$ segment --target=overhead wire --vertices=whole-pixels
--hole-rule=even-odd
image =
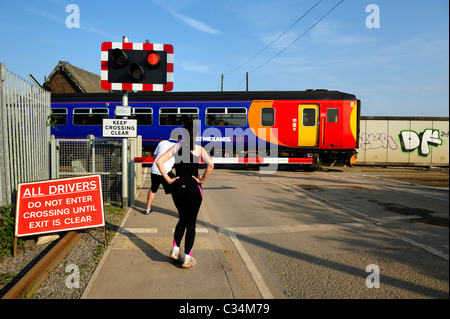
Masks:
[[[338,7],[344,0],[340,0],[339,2],[324,15],[310,27],[298,37],[287,46],[276,54],[255,68],[247,73],[251,73],[259,69],[270,62],[285,51],[312,29]],[[242,64],[232,70],[228,72],[222,75],[227,75],[237,70],[251,61],[255,58],[280,38],[296,24],[302,19],[319,4],[323,0],[319,0],[318,2],[314,4],[311,8],[282,33],[254,56]],[[243,79],[239,85],[238,91],[241,86],[244,80]],[[210,82],[208,81],[203,81],[200,83],[206,82]],[[199,83],[194,83],[197,84]]]
[[[245,62],[228,72],[223,75],[227,75],[230,74],[239,69],[250,62],[251,61],[264,51],[285,34],[294,26],[301,20],[319,4],[322,0],[319,0],[318,2],[313,5],[310,9],[299,18],[290,26],[276,38],[273,40],[257,53],[252,57]]]
[[[287,46],[269,59],[260,65],[248,72],[251,73],[257,70],[265,65],[271,61],[285,51],[301,38],[312,29],[325,18],[341,4],[344,0],[342,0],[338,3],[323,16],[309,28],[293,41]]]
[[[243,83],[246,79],[246,76],[244,76],[239,85],[236,91],[240,91],[239,90]]]

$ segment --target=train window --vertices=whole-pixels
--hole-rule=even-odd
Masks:
[[[161,108],[160,110],[160,114],[177,114],[178,112],[178,108]]]
[[[159,124],[166,126],[166,125],[173,126],[178,125],[183,126],[187,118],[191,121],[198,120],[198,114],[199,112],[197,108],[161,108],[159,116]]]
[[[198,109],[194,108],[180,108],[179,111],[180,114],[198,114]]]
[[[152,108],[132,108],[131,111],[131,115],[127,118],[132,119],[136,119],[139,126],[145,125],[150,126],[148,125],[152,125],[153,112]]]
[[[55,108],[54,107],[51,111],[51,118],[50,120],[52,125],[66,125],[67,123],[67,109]]]
[[[316,125],[316,110],[313,108],[304,108],[303,111],[303,120],[302,122],[304,127],[312,127]]]
[[[264,126],[274,126],[275,122],[275,109],[273,108],[262,108],[261,113],[261,125]]]
[[[108,114],[108,110],[106,109],[91,109],[91,113],[94,114],[106,114],[104,113]]]
[[[242,126],[246,126],[247,122],[247,112],[246,108],[206,108],[206,126],[236,126],[240,127]]]
[[[73,110],[73,124],[76,125],[102,125],[102,122],[103,118],[108,118],[108,109],[106,108],[77,108]]]
[[[336,108],[329,108],[331,109],[327,109],[327,113],[326,118],[327,116],[327,122],[330,123],[337,123],[338,121],[338,109]]]

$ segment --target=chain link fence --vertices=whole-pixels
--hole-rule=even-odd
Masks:
[[[51,148],[52,178],[61,178],[95,174],[101,174],[103,201],[108,202],[122,203],[122,140],[95,139],[93,135],[85,139],[55,139],[52,135],[51,144]],[[125,206],[133,203],[136,191],[141,182],[141,169],[140,165],[134,165],[134,157],[140,156],[141,148],[141,138],[136,139],[129,139],[129,148],[128,153],[129,165],[128,171],[129,175],[135,178],[129,178],[128,193],[129,202]]]

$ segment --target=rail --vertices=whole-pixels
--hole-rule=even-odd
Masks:
[[[32,298],[37,289],[41,286],[54,270],[71,250],[79,240],[81,238],[82,234],[76,231],[70,231],[31,269],[0,299],[28,299]]]

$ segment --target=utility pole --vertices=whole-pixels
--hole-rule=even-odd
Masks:
[[[246,72],[246,90],[248,93],[248,72]]]
[[[223,84],[224,76],[222,73],[221,78],[221,92],[223,92]]]

